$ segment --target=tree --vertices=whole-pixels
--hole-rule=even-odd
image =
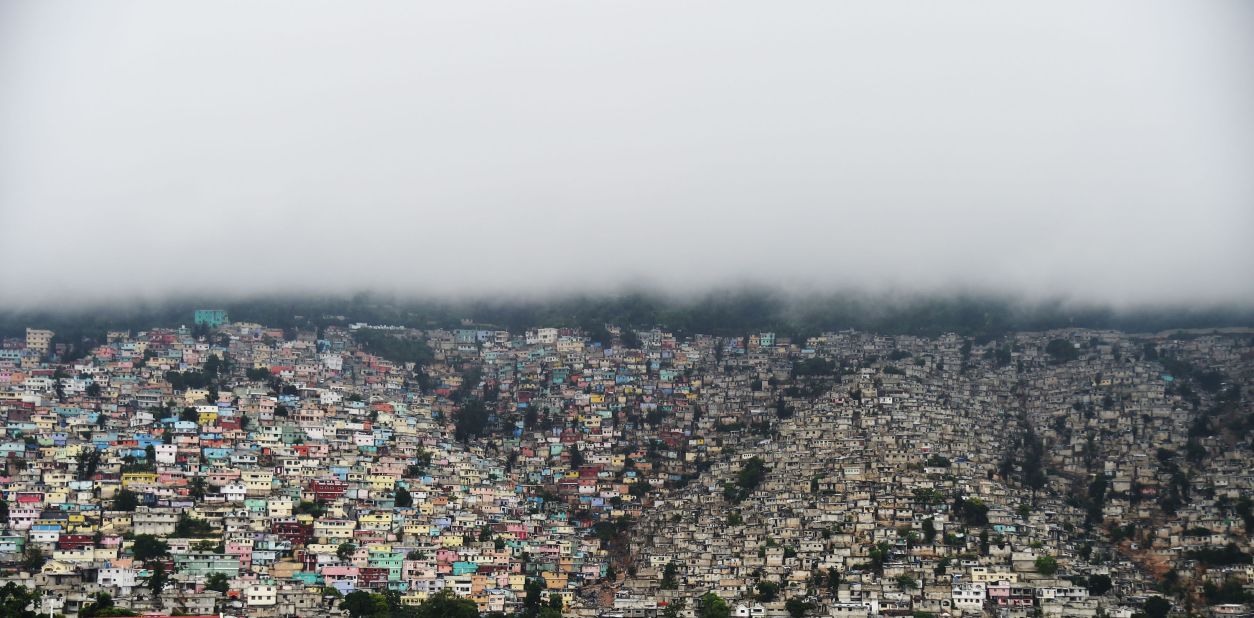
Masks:
[[[138,616],[139,614],[133,611],[127,609],[116,607],[110,594],[103,592],[99,592],[94,596],[94,600],[83,605],[79,612],[79,618],[115,617],[120,616]]]
[[[777,598],[779,590],[779,585],[771,581],[760,581],[756,586],[755,600],[765,603],[773,602]]]
[[[189,495],[193,498],[198,501],[203,499],[205,495],[206,485],[204,478],[199,476],[196,476],[191,479],[189,483]]]
[[[431,453],[425,450],[421,450],[415,457],[415,461],[407,467],[405,478],[414,478],[423,476],[426,470],[430,465],[432,458]]]
[[[412,495],[404,486],[398,486],[395,494],[394,501],[395,507],[406,508],[413,506],[413,500]]]
[[[40,550],[32,545],[27,545],[22,562],[22,566],[23,570],[29,573],[36,573],[40,571],[42,567],[47,561],[47,559]]]
[[[830,591],[835,592],[839,587],[841,580],[840,572],[834,567],[829,567],[826,578],[826,586]]]
[[[1051,576],[1057,572],[1058,568],[1057,560],[1051,556],[1040,556],[1035,561],[1036,570],[1042,575]]]
[[[294,509],[294,513],[299,514],[306,514],[316,518],[321,517],[326,511],[325,505],[320,501],[301,501]]]
[[[336,554],[339,559],[343,561],[347,561],[356,552],[357,548],[352,542],[343,542],[337,547]]]
[[[523,615],[535,615],[540,607],[541,597],[543,590],[543,586],[539,579],[528,579],[525,585],[525,595],[523,603]]]
[[[38,611],[39,607],[39,595],[23,586],[10,582],[0,588],[0,615],[15,618],[40,618]]]
[[[726,601],[713,592],[708,592],[700,598],[701,604],[700,612],[697,614],[701,618],[730,618],[731,611]]]
[[[1157,596],[1152,596],[1144,603],[1144,611],[1148,618],[1166,618],[1172,607],[1171,602],[1164,598]]]
[[[97,398],[101,396],[101,388],[99,384],[94,382],[86,386],[85,393],[88,397]]]
[[[162,563],[158,562],[153,562],[151,569],[151,574],[148,581],[148,587],[151,592],[154,599],[160,599],[169,578]]]
[[[802,618],[806,613],[815,608],[814,604],[797,597],[794,598],[788,599],[784,606],[786,610],[792,618]]]
[[[1103,574],[1099,574],[1088,577],[1087,588],[1091,596],[1101,596],[1105,594],[1113,587],[1111,578],[1107,575]]]
[[[204,538],[205,537],[216,536],[216,532],[208,521],[202,519],[194,518],[183,512],[180,515],[175,527],[175,536],[180,537]]]
[[[794,408],[786,403],[782,395],[777,399],[776,408],[777,417],[782,420],[792,417],[795,412]]]
[[[127,489],[120,489],[114,496],[112,503],[111,510],[131,512],[135,511],[138,505],[138,495]]]
[[[664,568],[660,588],[666,590],[673,590],[677,588],[677,581],[676,577],[677,573],[677,568],[674,561],[669,561]]]
[[[686,601],[682,599],[676,599],[668,604],[666,608],[664,609],[662,614],[663,618],[678,618],[683,610],[686,608]]]
[[[429,597],[416,607],[415,618],[479,618],[479,613],[476,604],[471,600],[457,596],[448,590],[443,590]]]
[[[219,373],[222,367],[221,359],[215,354],[210,354],[203,367],[204,373],[216,377]]]
[[[386,618],[389,612],[386,598],[381,595],[371,593],[361,590],[357,590],[346,595],[340,604],[339,608],[348,612],[352,618]]]
[[[623,347],[631,349],[639,349],[642,345],[642,341],[636,332],[629,328],[622,328],[620,335],[620,340]]]
[[[890,549],[890,545],[886,542],[880,542],[870,548],[868,552],[871,570],[879,576],[883,576],[884,568],[884,564],[889,555]]]
[[[577,444],[572,445],[570,453],[570,463],[571,469],[577,469],[584,465],[584,458]]]
[[[213,573],[208,577],[205,589],[220,592],[225,594],[229,589],[229,578],[223,573]]]
[[[1227,578],[1221,585],[1217,585],[1212,582],[1205,582],[1203,589],[1204,595],[1208,603],[1212,605],[1225,604],[1244,604],[1254,601],[1254,594],[1246,592],[1241,582],[1233,578]]]
[[[755,456],[747,461],[738,472],[736,484],[727,483],[724,488],[724,498],[729,501],[737,502],[748,496],[765,478],[765,461],[760,457]]]
[[[1045,350],[1052,358],[1052,362],[1057,363],[1064,363],[1078,358],[1078,352],[1073,344],[1063,339],[1054,339],[1047,343]]]
[[[462,406],[457,416],[455,427],[455,438],[463,442],[483,434],[487,428],[489,413],[483,402],[477,399],[469,399]]]
[[[563,605],[562,596],[555,594],[550,594],[548,605],[540,608],[536,618],[561,618],[561,612]]]
[[[135,559],[141,562],[162,558],[169,554],[169,544],[151,534],[142,534],[137,536],[133,539],[131,550]]]
[[[1240,550],[1235,543],[1231,543],[1222,547],[1206,547],[1186,552],[1187,557],[1209,566],[1225,566],[1237,564],[1248,564],[1253,561],[1250,555]]]

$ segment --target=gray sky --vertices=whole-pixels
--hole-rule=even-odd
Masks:
[[[607,290],[627,283],[681,291],[745,282],[816,288],[931,291],[961,287],[1110,302],[1254,302],[1254,9],[1249,2],[788,2],[65,2],[0,2],[0,302],[6,305],[152,297],[183,292],[354,291],[473,293]]]

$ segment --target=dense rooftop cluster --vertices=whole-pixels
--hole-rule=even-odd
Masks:
[[[796,341],[769,333],[717,337],[615,327],[421,330],[364,324],[276,329],[198,311],[195,328],[116,332],[81,358],[63,361],[51,332],[34,329],[0,348],[0,414],[4,416],[0,580],[40,592],[31,609],[83,616],[133,612],[289,616],[444,615],[451,606],[479,614],[669,616],[1107,615],[1210,611],[1236,613],[1250,599],[1254,477],[1249,390],[1254,353],[1249,332],[1135,336],[1111,331],[1063,330],[978,341],[954,335],[932,338],[841,332]]]

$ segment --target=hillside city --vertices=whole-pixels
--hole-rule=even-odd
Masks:
[[[331,325],[283,328],[232,320],[224,310],[204,309],[187,316],[188,327],[109,332],[95,347],[75,348],[36,323],[0,346],[0,491],[0,616],[381,616],[666,617],[1080,617],[1249,616],[1254,609],[1254,328],[1130,333],[1075,328],[977,338],[956,334],[928,337],[845,331],[792,338],[765,331],[718,337],[612,325],[511,331],[466,322],[463,328],[421,329],[327,318]]]

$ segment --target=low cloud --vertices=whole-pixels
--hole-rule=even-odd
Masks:
[[[0,15],[0,276],[0,306],[50,306],[193,295],[376,291],[406,295],[531,295],[649,288],[679,294],[753,283],[806,292],[845,289],[885,293],[986,292],[1114,304],[1254,304],[1254,114],[1254,9],[1247,3],[1066,2],[950,6],[806,3],[768,9],[757,3],[309,3],[134,3],[107,5],[7,3]]]

